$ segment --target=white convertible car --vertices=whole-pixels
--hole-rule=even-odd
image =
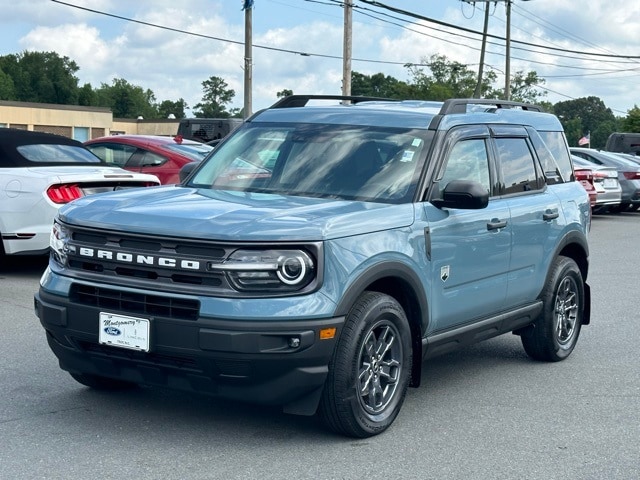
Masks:
[[[130,172],[103,162],[79,142],[59,135],[6,128],[0,128],[0,236],[0,255],[35,255],[48,253],[50,234],[54,216],[61,205],[87,195],[127,188],[155,186],[160,184],[159,180],[153,175]]]

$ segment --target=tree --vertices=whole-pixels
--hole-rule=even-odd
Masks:
[[[8,75],[0,68],[0,100],[11,100],[15,98],[15,89],[13,79]]]
[[[640,132],[640,109],[636,104],[632,109],[628,110],[627,115],[621,122],[620,126],[623,132]]]
[[[158,113],[160,118],[167,118],[171,115],[178,119],[186,117],[185,110],[188,106],[184,99],[180,98],[179,100],[175,101],[165,100],[161,102],[158,106]]]
[[[20,54],[0,57],[0,69],[13,80],[15,101],[74,105],[78,105],[78,79],[75,75],[79,69],[76,63],[67,57],[60,57],[56,52],[30,52],[26,51]]]
[[[442,101],[451,98],[469,98],[473,97],[477,81],[476,73],[463,64],[453,61],[449,61],[445,55],[432,55],[429,60],[423,59],[422,62],[427,64],[431,74],[427,73],[424,68],[413,65],[406,65],[412,78],[409,87],[413,97],[421,99]],[[491,83],[495,81],[496,75],[491,71],[484,76],[481,86],[482,97],[491,91]]]
[[[537,90],[537,87],[544,84],[546,81],[538,76],[535,71],[530,71],[525,75],[523,71],[517,71],[511,78],[510,86],[511,96],[511,100],[527,103],[538,104],[543,97],[546,96],[546,91]],[[504,98],[504,89],[501,96]]]
[[[210,78],[202,82],[203,92],[202,102],[195,105],[194,115],[198,118],[228,118],[231,114],[227,110],[225,106],[231,102],[235,95],[235,91],[228,88],[228,84],[222,78],[215,76],[211,76]]]
[[[604,148],[608,137],[616,128],[618,121],[611,110],[604,103],[599,97],[591,96],[567,101],[559,102],[554,105],[554,112],[560,119],[566,131],[571,133],[566,135],[571,146],[576,146],[578,139],[585,135],[590,133],[590,144],[592,148]]]
[[[142,87],[133,85],[122,79],[114,79],[111,86],[104,83],[96,91],[98,106],[109,107],[112,111],[115,118],[136,118],[140,116],[144,118],[159,118],[158,110],[155,104],[155,97],[152,91],[148,89],[145,91]]]
[[[293,95],[293,91],[289,89],[284,89],[279,92],[276,93],[276,97],[278,98],[282,98]]]
[[[352,72],[351,87],[351,91],[353,96],[369,96],[387,98],[407,98],[410,89],[406,82],[400,81],[393,77],[379,73],[370,76],[356,72]]]

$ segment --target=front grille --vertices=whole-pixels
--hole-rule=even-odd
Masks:
[[[117,232],[88,230],[70,226],[71,236],[66,266],[76,277],[94,281],[107,277],[111,283],[132,286],[139,286],[168,291],[201,294],[233,295],[235,291],[229,284],[224,274],[211,268],[210,265],[222,262],[237,246],[181,238],[151,237]]]
[[[154,317],[156,316],[177,319],[194,320],[198,318],[200,305],[198,300],[186,299],[122,291],[108,288],[91,286],[79,284],[75,284],[71,286],[70,297],[72,302],[105,310],[109,310]]]

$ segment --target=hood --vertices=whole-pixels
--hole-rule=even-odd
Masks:
[[[125,232],[227,241],[318,241],[407,226],[414,221],[413,204],[392,205],[379,203],[310,198],[257,193],[210,190],[168,186],[133,190],[88,196],[71,202],[60,209],[60,218],[66,223]]]

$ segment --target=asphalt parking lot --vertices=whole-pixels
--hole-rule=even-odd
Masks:
[[[437,479],[640,479],[640,326],[636,284],[638,273],[637,253],[640,236],[640,213],[595,216],[590,234],[591,250],[592,325],[584,327],[576,349],[567,361],[551,364],[534,362],[525,355],[518,338],[509,334],[430,361],[424,368],[421,388],[410,390],[400,416],[386,433],[366,440],[345,439],[327,432],[313,418],[289,416],[272,409],[219,401],[212,398],[148,387],[117,393],[100,393],[81,386],[59,368],[33,310],[33,296],[46,261],[41,258],[14,258],[0,269],[0,322],[2,345],[0,352],[0,478],[13,479],[370,479],[374,478]]]

